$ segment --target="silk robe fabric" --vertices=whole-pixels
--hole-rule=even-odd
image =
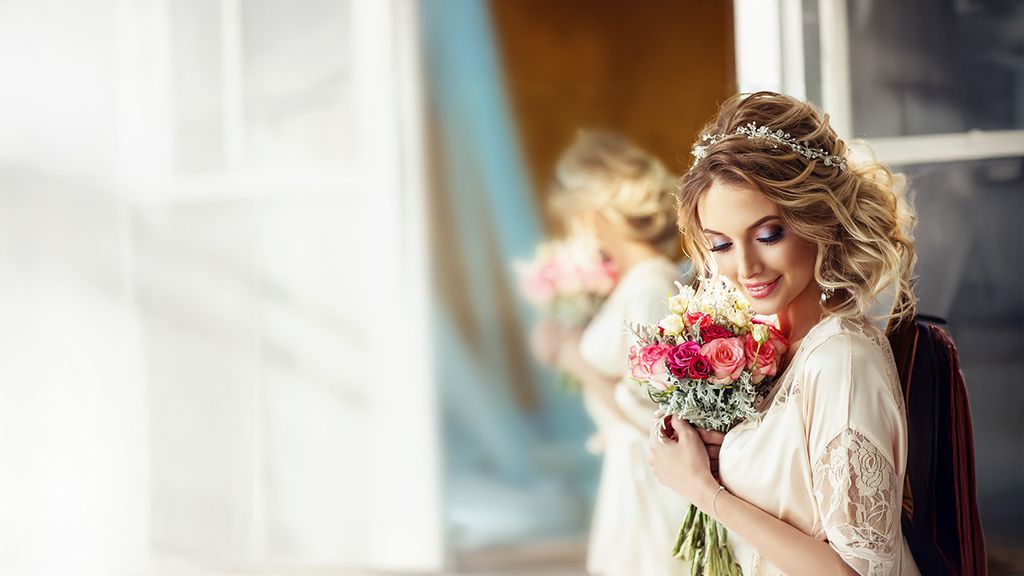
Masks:
[[[747,420],[727,433],[720,454],[720,474],[723,485],[734,494],[813,537],[828,542],[860,575],[919,575],[902,532],[900,518],[907,457],[907,428],[905,407],[889,343],[879,329],[868,322],[826,317],[806,335],[795,356],[762,406],[761,421]],[[782,574],[736,533],[730,533],[729,542],[746,575]]]

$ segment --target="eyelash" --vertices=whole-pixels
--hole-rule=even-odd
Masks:
[[[774,234],[761,238],[757,238],[758,241],[765,245],[771,245],[776,243],[782,239],[783,235],[783,231],[780,230]],[[732,245],[731,241],[716,246],[712,246],[710,251],[713,252],[727,251]]]

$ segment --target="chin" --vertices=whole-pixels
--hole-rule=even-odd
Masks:
[[[754,301],[748,296],[748,301],[751,301],[751,308],[757,315],[764,316],[771,316],[777,314],[782,307],[775,303],[758,301]]]
[[[777,290],[767,297],[759,298],[755,298],[744,290],[744,296],[750,304],[751,308],[756,314],[764,316],[769,316],[777,314],[788,303],[785,297],[784,290]]]

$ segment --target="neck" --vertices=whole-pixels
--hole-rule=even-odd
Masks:
[[[638,263],[657,257],[661,254],[655,248],[648,244],[643,242],[627,241],[621,246],[617,252],[615,260],[615,265],[620,274],[624,274]]]
[[[785,308],[777,314],[780,330],[790,343],[790,351],[794,353],[796,348],[794,344],[800,341],[823,318],[824,310],[820,302],[820,295],[815,282],[810,282],[805,290],[800,294]]]

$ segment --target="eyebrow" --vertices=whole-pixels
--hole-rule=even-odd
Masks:
[[[759,226],[767,222],[774,220],[781,220],[780,216],[774,215],[769,215],[760,219],[749,226],[746,230],[750,230]],[[723,233],[708,229],[704,229],[703,232],[709,234],[725,236]]]

